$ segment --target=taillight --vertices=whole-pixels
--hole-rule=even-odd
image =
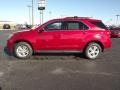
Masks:
[[[107,32],[106,32],[109,37],[111,37],[111,33],[108,29]]]

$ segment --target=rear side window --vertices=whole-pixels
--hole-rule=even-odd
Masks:
[[[101,22],[90,22],[93,24],[98,27],[103,29],[107,29],[107,27]]]
[[[70,30],[75,30],[73,29],[79,30],[79,23],[75,22],[68,22],[67,25],[67,29]]]
[[[80,22],[76,21],[67,21],[66,25],[67,23],[67,30],[87,30],[89,28],[87,26]]]

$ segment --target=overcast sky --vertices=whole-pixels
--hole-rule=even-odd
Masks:
[[[116,14],[120,14],[120,0],[46,0],[46,10],[44,12],[44,21],[46,21],[53,18],[56,18],[70,16],[90,17],[103,20],[104,23],[109,24],[114,24],[116,21]],[[14,21],[20,23],[29,22],[29,10],[27,6],[27,5],[31,5],[31,1],[33,0],[0,0],[0,20]],[[39,24],[39,12],[37,8],[38,8],[38,1],[40,0],[34,0],[34,7],[35,23],[38,24]],[[120,20],[119,18],[119,22],[120,24]]]

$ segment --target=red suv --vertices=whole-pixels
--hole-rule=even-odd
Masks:
[[[104,50],[111,47],[110,32],[102,22],[101,20],[91,19],[92,18],[78,17],[65,17],[67,18],[55,19],[51,20],[38,27],[34,29],[23,31],[15,32],[15,33],[10,35],[8,40],[7,43],[8,50],[14,54],[17,58],[24,59],[29,58],[33,53],[38,52],[44,52],[64,53],[80,53],[80,52],[84,53],[87,58],[90,59],[94,59],[98,57]]]

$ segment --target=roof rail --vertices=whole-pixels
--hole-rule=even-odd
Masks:
[[[68,18],[77,18],[86,19],[87,18],[88,19],[93,17],[81,17],[75,16],[73,17],[65,17]]]

